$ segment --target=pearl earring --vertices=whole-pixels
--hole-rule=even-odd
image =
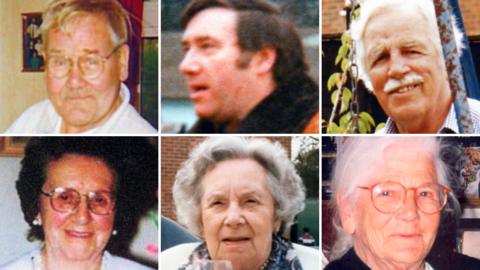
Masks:
[[[112,235],[115,235],[113,236],[117,235],[117,230],[114,229],[112,232]]]
[[[42,224],[41,218],[38,214],[37,217],[33,220],[32,224],[35,226],[41,226]]]

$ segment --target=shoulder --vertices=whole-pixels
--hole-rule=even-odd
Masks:
[[[319,132],[319,112],[317,111],[318,112],[311,117],[303,131],[304,134],[318,134]]]
[[[470,112],[472,119],[474,131],[474,133],[480,133],[480,101],[475,99],[468,98],[468,101]]]
[[[323,269],[326,270],[349,270],[353,269],[360,270],[369,270],[370,268],[361,261],[358,257],[353,249],[350,249],[348,252],[341,257],[327,264],[327,266]]]
[[[161,252],[161,269],[166,270],[177,270],[181,266],[187,263],[190,255],[194,250],[200,243],[188,243],[184,244],[180,244],[168,249]]]
[[[119,269],[138,270],[152,270],[154,269],[140,264],[131,260],[124,258],[108,254],[109,258],[108,260],[109,260],[108,264],[110,269]]]
[[[122,134],[126,133],[149,134],[158,134],[157,130],[144,119],[135,109],[129,102],[130,100],[130,93],[126,85],[122,83],[120,87],[120,97],[122,101],[120,106],[110,117],[104,124],[95,130],[95,133],[115,133]]]
[[[480,269],[480,260],[456,252],[452,252],[446,256],[431,258],[427,262],[436,270],[460,269],[469,270]]]
[[[314,248],[296,244],[292,244],[296,252],[301,264],[303,269],[319,269],[319,251]]]
[[[5,264],[0,266],[0,270],[16,270],[31,269],[32,265],[32,256],[33,252],[28,252],[30,253],[25,254],[18,258]]]
[[[50,133],[55,131],[55,124],[58,119],[58,115],[50,101],[47,99],[33,105],[23,112],[7,130],[6,133]]]
[[[149,123],[129,104],[128,104],[123,115],[118,124],[119,124],[124,132],[131,133],[158,133],[156,129]]]

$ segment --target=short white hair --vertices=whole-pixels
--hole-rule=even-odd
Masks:
[[[296,215],[304,209],[305,193],[305,188],[302,180],[296,171],[285,150],[278,142],[274,143],[266,139],[248,139],[231,136],[227,137],[212,137],[202,142],[195,148],[177,173],[173,190],[173,196],[176,207],[176,212],[179,222],[184,225],[195,234],[203,238],[203,225],[201,221],[201,213],[200,202],[202,195],[201,181],[204,175],[218,163],[225,160],[242,159],[250,159],[256,162],[264,168],[267,174],[267,180],[268,186],[274,200],[275,215],[281,225],[280,233],[284,232],[293,222]]]
[[[434,5],[432,0],[364,0],[363,4],[361,5],[360,16],[350,24],[350,29],[351,37],[355,43],[356,55],[356,59],[355,60],[358,66],[358,73],[359,77],[364,83],[368,90],[373,90],[373,88],[370,77],[368,75],[366,63],[366,55],[364,43],[364,37],[367,26],[371,18],[377,15],[386,8],[392,7],[416,14],[420,13],[426,20],[432,30],[433,37],[434,45],[443,61],[443,56],[441,42],[436,17]],[[461,55],[461,51],[464,47],[463,42],[464,36],[457,24],[455,17],[452,15],[451,19],[453,23],[454,35],[459,55]],[[388,27],[388,22],[385,22],[385,26]]]
[[[331,183],[332,193],[331,207],[333,208],[333,225],[336,232],[336,239],[329,256],[332,260],[340,257],[348,251],[353,245],[353,237],[344,230],[341,224],[337,199],[343,204],[354,205],[357,203],[358,195],[358,186],[364,185],[370,181],[369,177],[377,171],[379,166],[384,165],[384,150],[391,146],[399,144],[413,148],[418,152],[425,154],[432,161],[435,168],[437,182],[440,184],[450,188],[448,167],[441,158],[441,154],[449,145],[433,137],[416,137],[412,136],[406,137],[374,136],[372,137],[349,137],[342,147],[338,148],[336,160]],[[449,203],[442,211],[442,213],[450,212],[459,213],[459,203],[453,192],[449,192]],[[413,152],[411,158],[415,158]],[[372,166],[372,164],[377,164],[377,166]]]

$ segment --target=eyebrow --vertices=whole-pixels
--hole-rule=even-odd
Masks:
[[[181,46],[186,46],[191,43],[202,42],[207,41],[211,41],[218,42],[217,39],[209,35],[204,35],[200,36],[194,36],[191,41],[190,43],[188,40],[188,38],[183,38],[181,44],[183,45]]]
[[[263,198],[265,197],[263,192],[259,192],[255,190],[250,190],[252,191],[247,191],[239,194],[239,197],[243,197],[254,196],[259,198]],[[215,191],[205,195],[205,200],[208,201],[212,199],[212,198],[225,197],[225,193],[218,191],[219,192]]]
[[[87,54],[99,54],[99,50],[97,49],[83,49],[83,52]],[[57,49],[51,49],[47,52],[50,54],[63,54],[64,52],[63,50]]]
[[[367,57],[369,67],[380,55],[382,55],[385,51],[385,47],[383,43],[375,46],[373,48],[367,52]]]

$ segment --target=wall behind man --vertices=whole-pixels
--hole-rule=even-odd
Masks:
[[[2,25],[0,28],[0,36],[1,40],[0,45],[0,133],[4,132],[23,111],[33,104],[47,97],[43,72],[22,72],[22,63],[23,59],[22,50],[22,24],[21,13],[38,12],[42,12],[48,3],[48,0],[37,0],[33,1],[25,0],[0,0],[0,17],[2,20]]]

